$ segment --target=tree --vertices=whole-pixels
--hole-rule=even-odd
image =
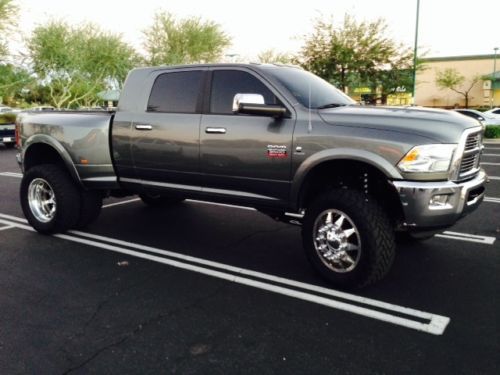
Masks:
[[[177,20],[172,14],[161,11],[155,15],[154,21],[153,25],[144,31],[146,41],[147,63],[151,65],[167,65],[214,62],[221,58],[224,50],[230,43],[230,39],[221,29],[219,25],[211,21],[205,21],[196,17]]]
[[[289,55],[285,53],[276,52],[276,51],[272,49],[268,49],[261,52],[258,56],[258,61],[261,63],[270,63],[287,64],[291,64],[292,62],[292,57]]]
[[[18,106],[23,100],[24,90],[33,83],[34,79],[27,69],[9,64],[0,64],[0,99],[5,103],[12,106]]]
[[[441,71],[437,71],[435,81],[437,86],[441,89],[449,89],[463,96],[465,101],[465,108],[468,108],[469,100],[470,99],[469,94],[472,89],[480,79],[480,76],[475,76],[467,83],[465,77],[461,74],[454,68],[448,68]]]
[[[388,96],[400,93],[410,93],[413,86],[413,52],[407,49],[406,53],[401,53],[391,58],[385,69],[381,69],[373,73],[369,80],[369,84],[372,88],[372,91],[379,90],[380,96],[374,99],[380,100],[382,104],[386,104]],[[424,68],[421,61],[417,61],[417,71],[418,71]]]
[[[8,38],[11,34],[14,26],[17,25],[15,21],[18,13],[18,8],[13,0],[0,0],[0,60],[3,60],[8,54]]]
[[[59,108],[64,107],[76,107],[89,102],[89,98],[97,99],[96,94],[105,89],[120,87],[129,70],[138,64],[139,58],[136,52],[132,48],[122,41],[120,36],[105,32],[95,25],[86,24],[73,27],[62,21],[52,21],[45,25],[36,27],[27,44],[34,71],[38,76],[42,84],[48,87],[49,95],[51,104]]]
[[[387,85],[387,78],[391,79],[389,86],[394,87],[400,86],[399,79],[403,76],[395,75],[391,76],[387,75],[388,71],[409,69],[413,55],[409,49],[387,37],[387,26],[383,18],[370,22],[357,22],[351,15],[345,15],[343,23],[336,27],[332,20],[327,21],[320,19],[316,21],[313,33],[305,38],[305,43],[298,56],[297,61],[302,66],[334,84],[343,90],[350,86],[362,84],[370,86],[377,86],[383,81]]]

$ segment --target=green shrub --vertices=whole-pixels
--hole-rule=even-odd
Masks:
[[[7,124],[14,123],[16,119],[17,115],[13,113],[5,113],[0,115],[0,124]]]
[[[486,138],[500,138],[500,125],[487,125],[486,128],[484,136]]]

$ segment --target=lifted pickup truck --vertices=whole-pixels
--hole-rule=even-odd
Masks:
[[[250,206],[277,219],[301,224],[304,248],[311,263],[320,274],[337,285],[349,287],[367,285],[381,279],[391,267],[395,254],[395,232],[402,232],[414,239],[421,239],[452,225],[461,217],[478,207],[483,198],[486,175],[480,168],[483,128],[474,120],[454,112],[419,108],[362,107],[323,80],[299,68],[270,65],[199,65],[135,69],[128,75],[116,113],[27,113],[19,116],[17,124],[20,152],[18,160],[24,173],[20,192],[23,211],[31,225],[40,233],[53,233],[86,226],[99,215],[103,197],[138,194],[147,205],[167,206],[191,198]]]

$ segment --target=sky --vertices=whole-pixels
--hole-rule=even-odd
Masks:
[[[151,25],[155,12],[165,10],[179,17],[197,16],[217,22],[232,39],[232,45],[226,50],[226,55],[237,55],[240,59],[254,61],[259,53],[271,48],[278,52],[293,53],[300,49],[304,35],[310,34],[315,18],[333,16],[334,21],[341,22],[346,13],[353,15],[357,21],[384,18],[388,25],[390,37],[409,46],[414,46],[417,0],[309,0],[305,1],[281,0],[253,0],[249,1],[233,0],[139,0],[16,0],[20,7],[19,25],[25,36],[34,28],[52,19],[61,19],[71,23],[93,22],[105,30],[121,34],[125,40],[140,51],[143,43],[142,31]],[[500,47],[500,0],[476,0],[472,2],[457,0],[420,0],[419,47],[429,57],[483,54],[493,54],[494,47]]]

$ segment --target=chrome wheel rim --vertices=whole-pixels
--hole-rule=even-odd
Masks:
[[[30,209],[35,218],[40,222],[46,223],[50,221],[54,218],[56,211],[56,203],[55,194],[49,183],[45,180],[41,178],[37,178],[30,182],[28,189],[28,200]]]
[[[340,273],[344,273],[352,271],[359,263],[361,252],[361,240],[359,232],[356,226],[350,217],[342,211],[334,209],[329,209],[324,211],[316,218],[313,229],[313,237],[315,250],[319,258],[325,266],[334,271]]]

